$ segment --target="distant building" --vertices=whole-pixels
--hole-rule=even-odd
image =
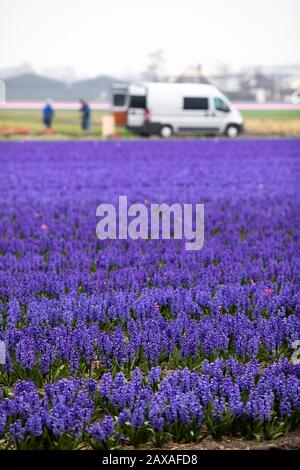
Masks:
[[[2,68],[0,70],[0,79],[6,80],[9,78],[27,74],[34,74],[34,71],[31,65],[27,63],[24,63],[18,66]]]
[[[170,76],[165,76],[162,81],[185,83],[210,83],[214,85],[233,101],[248,101],[259,102],[284,100],[292,102],[292,95],[299,92],[300,84],[300,66],[247,68],[240,72],[234,73],[224,70],[220,73],[209,77],[203,75],[201,65],[187,67],[178,77]],[[20,68],[0,70],[0,76],[3,80],[2,88],[6,89],[6,101],[44,101],[49,98],[58,101],[77,101],[80,97],[89,101],[108,102],[110,98],[110,92],[112,85],[120,81],[118,78],[104,75],[100,75],[94,78],[76,81],[72,83],[35,74],[34,72],[18,73],[29,67],[25,64]],[[15,69],[16,75],[8,77],[7,74]]]
[[[242,75],[240,74],[229,73],[227,74],[215,75],[209,78],[211,83],[223,92],[229,99],[233,100],[240,100],[244,99],[241,86],[241,81]],[[250,95],[245,98],[247,99],[251,99]]]
[[[259,72],[254,72],[245,74],[244,73],[228,74],[210,77],[210,81],[232,100],[235,101],[247,101],[264,102],[274,99],[275,87],[274,81],[270,78]]]
[[[0,79],[0,104],[6,102],[6,86],[4,81]]]
[[[59,101],[76,101],[80,98],[84,97],[87,101],[97,101],[106,102],[109,100],[109,96],[111,85],[116,82],[115,78],[107,76],[101,76],[91,79],[79,81],[69,84],[62,81],[52,79],[32,73],[20,75],[12,78],[5,79],[6,91],[6,101],[44,101],[49,98]]]
[[[201,66],[189,67],[176,79],[177,82],[200,83],[211,83],[221,90],[228,98],[234,101],[251,101],[264,102],[273,98],[274,91],[274,84],[272,79],[267,77],[263,73],[255,72],[250,74],[236,73],[225,73],[208,77],[203,76]]]
[[[68,99],[75,100],[79,97],[83,97],[90,101],[94,101],[105,102],[109,101],[111,86],[119,80],[109,76],[99,76],[92,79],[88,79],[76,82],[71,85],[68,90]]]
[[[280,94],[283,100],[287,101],[298,102],[299,102],[300,92],[300,74],[287,78],[289,79],[282,80],[280,83]]]
[[[208,79],[207,78],[203,76],[202,71],[201,65],[199,65],[195,67],[191,66],[185,69],[182,73],[175,81],[181,83],[210,83]]]
[[[60,81],[50,79],[31,73],[7,79],[5,80],[6,88],[6,97],[7,101],[43,101],[48,98],[52,98],[56,100],[63,100],[66,98],[67,88],[65,83]]]
[[[259,72],[267,77],[277,81],[283,80],[290,77],[300,74],[300,65],[277,65],[273,66],[262,66],[256,67],[252,66],[244,67],[241,72],[245,75],[250,75],[255,72]]]
[[[257,102],[264,102],[268,101],[273,98],[275,91],[274,81],[270,78],[259,72],[255,72],[257,73],[251,74],[241,79],[241,88],[242,94],[246,94],[252,96],[252,99]]]

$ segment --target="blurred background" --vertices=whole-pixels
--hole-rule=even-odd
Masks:
[[[18,138],[22,135],[31,138],[45,138],[45,130],[41,116],[45,101],[51,98],[55,114],[52,132],[47,132],[47,138],[102,138],[101,125],[103,116],[111,112],[111,87],[117,83],[128,84],[136,81],[194,83],[213,84],[225,94],[244,115],[246,136],[300,136],[300,30],[299,26],[300,4],[299,0],[229,0],[225,2],[220,0],[170,0],[146,2],[135,0],[120,1],[88,0],[81,2],[66,0],[0,0],[0,138]],[[91,125],[89,133],[83,132],[80,126],[79,98],[88,102],[91,110]],[[122,127],[117,127],[115,137],[132,137],[131,133]]]

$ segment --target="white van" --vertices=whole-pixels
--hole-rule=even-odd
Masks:
[[[230,137],[236,137],[243,129],[243,118],[241,114],[216,87],[206,84],[180,83],[156,83],[133,83],[128,86],[127,97],[124,104],[127,108],[127,127],[138,134],[146,136],[159,135],[166,138],[175,133],[198,134],[224,134]]]

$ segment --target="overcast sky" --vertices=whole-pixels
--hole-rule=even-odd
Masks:
[[[122,76],[126,74],[137,74],[146,69],[148,54],[157,49],[163,49],[165,53],[165,73],[177,74],[187,66],[202,63],[204,72],[209,73],[218,65],[226,63],[235,68],[247,65],[300,64],[300,58],[300,0],[81,0],[0,0],[0,68],[14,66],[29,61],[38,72],[56,66],[71,66],[78,76],[94,76],[98,74],[112,74]]]

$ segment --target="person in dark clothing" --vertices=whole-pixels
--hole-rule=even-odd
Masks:
[[[51,129],[54,115],[54,110],[52,106],[52,101],[48,99],[43,109],[43,122],[45,126],[47,129]]]
[[[89,106],[88,103],[81,99],[80,102],[81,107],[80,108],[81,116],[82,114],[81,126],[83,130],[89,130],[90,128],[90,119],[91,111]]]

